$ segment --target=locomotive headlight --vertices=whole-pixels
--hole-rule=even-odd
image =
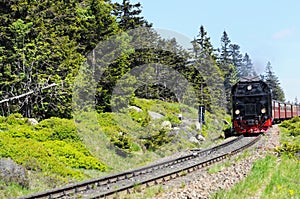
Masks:
[[[248,91],[252,90],[252,85],[248,85],[247,88],[247,90],[250,90]]]
[[[262,109],[261,110],[262,115],[263,114],[266,113],[266,109],[264,108]]]
[[[240,114],[240,110],[236,109],[238,110],[235,110],[235,114],[237,115]]]

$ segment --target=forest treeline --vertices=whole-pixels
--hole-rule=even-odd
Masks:
[[[122,77],[135,67],[155,62],[155,72],[160,83],[142,84],[134,92],[134,96],[146,98],[155,98],[167,101],[179,101],[176,93],[173,89],[168,87],[163,75],[166,70],[163,66],[168,66],[182,75],[192,86],[196,93],[198,105],[203,104],[212,112],[217,106],[229,111],[230,87],[244,76],[257,76],[249,54],[242,53],[239,45],[232,43],[226,31],[221,34],[220,47],[213,46],[205,27],[200,25],[199,32],[191,42],[193,48],[185,49],[177,43],[176,39],[164,39],[153,29],[151,24],[142,15],[141,3],[132,4],[129,0],[124,0],[119,3],[113,3],[109,0],[55,0],[38,1],[16,0],[11,1],[1,0],[0,5],[0,103],[0,114],[4,116],[17,112],[26,117],[47,118],[54,116],[64,118],[72,118],[72,91],[75,79],[83,63],[99,42],[104,41],[115,35],[121,35],[133,29],[143,27],[148,30],[146,35],[130,35],[119,37],[121,52],[117,59],[110,64],[99,80],[95,95],[97,108],[99,112],[111,111],[111,99],[114,87]],[[273,98],[284,102],[284,94],[280,86],[279,79],[274,73],[270,62],[267,62],[265,74],[260,76],[269,84],[273,91]],[[127,46],[133,40],[141,40],[146,43],[155,43],[158,48],[135,49]],[[136,84],[139,80],[135,79],[129,84]],[[168,51],[163,49],[173,49]],[[100,62],[104,60],[96,60]]]

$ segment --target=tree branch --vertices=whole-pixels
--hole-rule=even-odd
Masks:
[[[2,103],[10,101],[24,97],[31,94],[35,92],[36,91],[29,91],[29,92],[16,96],[15,96],[11,98],[5,99],[0,101],[0,104],[2,104]],[[57,84],[55,83],[53,83],[51,84],[41,88],[41,90],[47,89],[51,87],[57,86]]]

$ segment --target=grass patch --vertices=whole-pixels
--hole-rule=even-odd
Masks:
[[[222,199],[226,198],[230,199],[234,198],[238,199],[241,198],[250,198],[255,196],[256,194],[260,189],[262,187],[267,183],[268,176],[269,176],[276,166],[276,157],[272,156],[267,156],[265,159],[257,161],[254,165],[252,169],[251,173],[246,179],[239,183],[229,191],[223,190],[220,191],[215,194],[212,198],[217,199]]]
[[[281,156],[281,161],[279,165],[276,169],[276,170],[272,172],[271,180],[270,180],[261,196],[262,199],[267,199],[271,198],[278,199],[292,199],[290,198],[299,199],[300,197],[300,162],[290,158],[286,155]]]
[[[0,198],[4,198],[2,199],[9,198],[15,198],[16,195],[21,195],[19,194],[25,195],[29,193],[30,192],[26,189],[17,184],[12,183],[8,184],[0,180]]]
[[[258,197],[264,199],[280,199],[284,198],[289,199],[300,199],[300,159],[299,155],[300,151],[300,121],[299,116],[290,120],[285,121],[279,125],[281,129],[281,146],[275,149],[280,154],[280,159],[273,155],[269,155],[262,159],[255,162],[250,175],[244,180],[229,190],[221,190],[211,197],[217,199],[230,198],[249,198]]]

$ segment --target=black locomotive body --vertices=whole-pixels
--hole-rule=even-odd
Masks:
[[[246,134],[263,133],[269,130],[272,125],[272,106],[271,91],[267,84],[261,80],[257,78],[253,79],[249,78],[244,78],[233,86],[231,91],[232,103],[232,125],[235,132],[239,134]]]

